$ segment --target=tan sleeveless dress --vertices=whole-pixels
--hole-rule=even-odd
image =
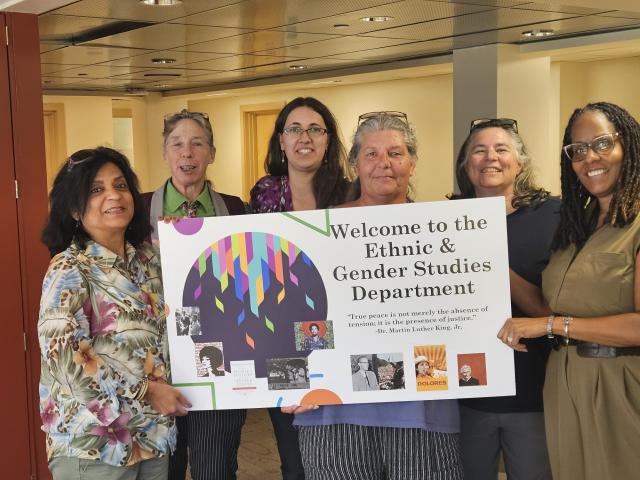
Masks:
[[[614,358],[584,358],[577,355],[575,345],[552,351],[548,361],[544,391],[544,402],[547,439],[554,480],[595,480],[640,478],[640,356],[629,356]],[[635,257],[640,247],[640,216],[634,223],[624,228],[616,228],[606,225],[595,231],[577,256],[575,246],[554,253],[543,275],[543,293],[552,310],[557,314],[579,317],[594,317],[635,311],[634,300]]]

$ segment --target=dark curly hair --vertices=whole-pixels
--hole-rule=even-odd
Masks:
[[[509,135],[513,143],[521,169],[514,181],[512,202],[512,207],[516,209],[543,201],[549,196],[549,192],[535,184],[531,159],[521,137],[514,129],[503,126],[498,120],[494,122],[486,122],[482,127],[473,129],[469,134],[460,149],[456,161],[455,171],[457,184],[460,190],[460,194],[452,193],[446,197],[450,199],[467,199],[476,197],[475,189],[469,177],[465,167],[469,158],[469,148],[478,133],[486,128],[501,128]]]
[[[217,347],[210,345],[206,345],[200,350],[199,355],[201,363],[204,357],[209,358],[213,371],[219,367],[223,364],[223,355],[221,351]]]
[[[325,208],[343,203],[348,192],[350,183],[345,175],[346,151],[340,139],[336,119],[327,107],[318,100],[312,97],[298,97],[285,105],[279,113],[275,123],[274,130],[269,141],[269,146],[265,162],[265,171],[269,174],[275,176],[288,175],[288,162],[280,147],[280,136],[283,132],[287,118],[292,111],[300,107],[307,107],[318,113],[323,119],[327,129],[328,145],[326,156],[313,178],[313,191],[318,208]]]
[[[619,228],[628,225],[634,221],[640,207],[640,124],[623,108],[607,102],[595,102],[575,110],[569,120],[564,132],[563,145],[572,143],[571,131],[577,119],[587,112],[600,112],[612,123],[619,134],[624,153],[620,175],[615,185],[605,222]],[[579,249],[583,246],[591,234],[595,231],[600,210],[597,198],[582,185],[573,169],[571,160],[561,151],[561,184],[563,201],[560,212],[560,223],[552,244],[552,250],[567,248],[571,244],[575,244]]]
[[[62,166],[56,176],[49,198],[50,210],[47,222],[42,233],[41,240],[48,248],[52,256],[67,249],[74,239],[80,248],[84,248],[90,238],[83,228],[72,215],[84,214],[89,199],[91,185],[99,170],[107,163],[112,163],[122,171],[133,198],[134,206],[134,214],[125,234],[125,239],[136,247],[143,242],[150,233],[151,229],[140,193],[138,180],[126,157],[117,151],[106,147],[100,147],[93,149],[83,149],[72,154]]]

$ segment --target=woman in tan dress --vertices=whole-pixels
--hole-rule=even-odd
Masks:
[[[562,203],[560,224],[552,246],[553,254],[543,276],[543,293],[554,314],[548,317],[508,319],[497,336],[517,351],[525,348],[519,339],[546,336],[555,340],[558,346],[549,357],[544,390],[545,419],[549,451],[554,479],[636,479],[640,473],[640,344],[640,275],[635,274],[640,266],[640,217],[640,124],[623,109],[610,103],[594,103],[574,112],[565,130],[562,158]]]

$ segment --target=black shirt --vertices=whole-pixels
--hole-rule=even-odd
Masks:
[[[548,262],[551,242],[559,222],[560,200],[548,197],[545,201],[516,210],[507,216],[508,255],[510,268],[527,281],[539,287],[541,286],[541,274]],[[532,339],[522,339],[527,347],[528,353],[514,351],[516,391],[516,396],[461,399],[461,404],[474,409],[497,413],[543,411],[542,393],[546,363],[550,348],[546,337]],[[511,302],[512,317],[524,317],[528,316]]]

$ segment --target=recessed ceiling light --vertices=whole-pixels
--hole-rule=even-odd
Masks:
[[[308,65],[298,64],[293,64],[295,65],[290,65],[288,66],[289,70],[301,70],[308,69],[309,67]]]
[[[526,37],[535,37],[537,38],[551,36],[555,34],[554,30],[550,29],[538,29],[536,30],[530,30],[522,32],[521,36]]]
[[[140,0],[140,3],[147,5],[160,6],[169,6],[176,5],[182,3],[182,0]]]
[[[341,83],[341,80],[325,80],[327,81],[322,81],[312,82],[311,85],[312,85],[334,84]]]
[[[360,18],[360,21],[367,22],[384,22],[389,21],[393,19],[393,17],[389,16],[367,16],[369,17],[364,17]]]
[[[169,84],[154,84],[153,87],[156,88],[167,88],[172,86]]]
[[[333,25],[333,27],[337,29],[346,28],[350,27],[349,26],[349,24],[343,23],[338,23]]]
[[[208,97],[217,96],[221,96],[228,95],[228,92],[219,92],[215,93],[211,93],[206,95]]]
[[[176,62],[178,60],[171,58],[154,58],[150,61],[154,64],[171,64]]]

